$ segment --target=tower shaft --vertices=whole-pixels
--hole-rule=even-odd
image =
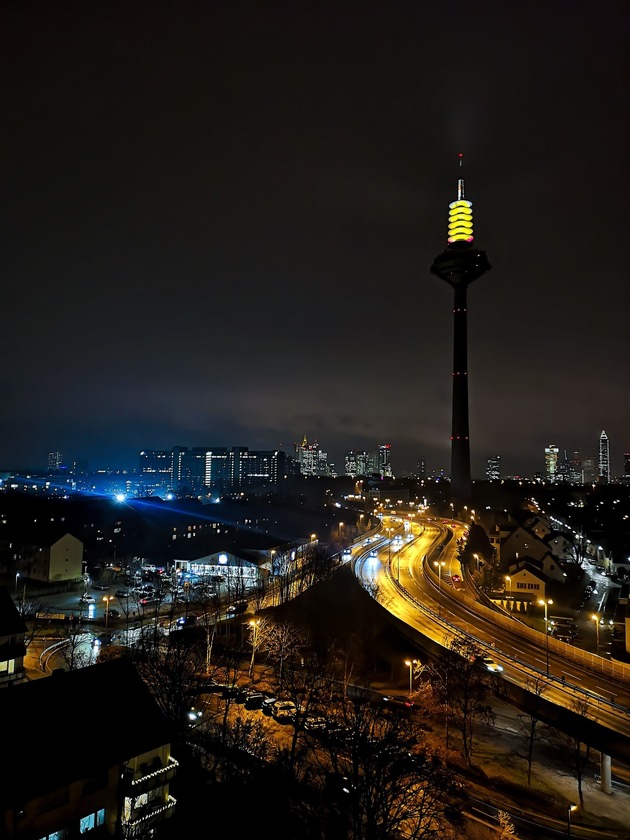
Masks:
[[[458,181],[457,200],[451,203],[449,215],[449,232],[447,248],[436,257],[430,271],[453,287],[454,293],[453,324],[453,375],[452,398],[451,467],[451,499],[458,511],[471,502],[472,490],[470,455],[468,387],[467,338],[467,287],[491,268],[484,251],[477,250],[473,244],[472,203],[464,198],[464,186],[462,178]]]
[[[472,488],[470,457],[468,383],[467,350],[467,285],[458,285],[454,289],[453,330],[453,363],[451,455],[451,497],[465,504],[471,500]]]

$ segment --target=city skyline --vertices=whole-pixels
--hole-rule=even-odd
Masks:
[[[84,459],[68,457],[58,450],[49,451],[41,463],[22,468],[23,472],[71,473],[75,474],[114,471],[142,472],[143,455],[176,456],[177,451],[188,451],[192,454],[203,451],[240,450],[270,455],[275,451],[281,451],[295,461],[303,475],[311,474],[347,476],[379,473],[395,478],[418,477],[450,479],[448,465],[428,463],[426,457],[420,456],[412,470],[401,469],[396,462],[396,447],[390,443],[374,445],[366,449],[354,448],[343,451],[338,459],[331,457],[325,445],[316,438],[309,439],[305,436],[290,448],[259,450],[242,443],[216,446],[195,444],[183,447],[177,444],[158,449],[144,448],[137,453],[137,458],[124,464],[112,465],[100,460],[91,464]],[[595,446],[570,451],[553,443],[544,447],[539,468],[531,474],[511,473],[505,469],[501,453],[497,452],[486,459],[482,473],[472,475],[473,482],[488,479],[528,479],[541,478],[547,481],[567,481],[571,483],[594,483],[603,479],[603,483],[626,482],[630,473],[630,453],[626,449],[618,454],[618,458],[611,457],[610,442],[606,433],[603,429]],[[311,469],[304,470],[304,452]],[[356,465],[371,465],[367,472]],[[619,464],[618,470],[613,465],[617,460]]]
[[[394,473],[413,473],[422,457],[430,470],[451,470],[452,300],[430,264],[447,243],[448,211],[458,180],[458,154],[463,152],[467,195],[475,206],[475,242],[489,254],[493,269],[469,289],[467,314],[471,472],[483,479],[488,459],[499,454],[504,474],[525,476],[544,471],[544,448],[553,442],[567,452],[596,450],[602,428],[610,440],[611,476],[621,475],[628,439],[628,301],[624,262],[604,259],[617,240],[627,189],[627,144],[625,3],[607,0],[598,6],[533,3],[524,9],[457,3],[445,9],[394,3],[360,12],[323,3],[309,10],[292,5],[204,7],[185,1],[173,9],[143,2],[66,10],[47,4],[4,9],[2,158],[5,189],[4,248],[3,410],[0,414],[0,469],[45,466],[49,452],[114,468],[135,463],[142,448],[209,445],[292,452],[295,441],[317,439],[339,469],[345,451],[391,443]]]

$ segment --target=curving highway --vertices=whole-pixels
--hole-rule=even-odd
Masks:
[[[382,534],[369,544],[356,546],[353,562],[355,573],[365,587],[391,615],[403,622],[421,647],[431,651],[448,646],[453,637],[464,634],[472,638],[496,662],[503,666],[501,692],[504,696],[531,691],[533,680],[545,680],[544,700],[554,718],[566,720],[573,715],[596,727],[594,746],[623,761],[630,760],[630,669],[545,636],[510,614],[492,605],[483,603],[472,582],[466,580],[456,556],[458,539],[465,537],[466,525],[452,520],[422,517],[416,522],[405,521],[401,516],[384,518]],[[401,550],[395,550],[394,535],[405,530]],[[463,582],[453,586],[452,575],[459,575]]]

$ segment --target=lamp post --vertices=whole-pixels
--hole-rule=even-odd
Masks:
[[[479,555],[476,553],[474,553],[473,556],[476,562],[476,569],[477,573],[478,573],[480,569],[479,562]]]
[[[599,626],[600,616],[597,614],[592,614],[591,619],[595,623],[596,631],[596,656],[599,652]]]
[[[253,673],[255,653],[256,651],[258,639],[258,627],[260,623],[260,619],[253,619],[248,622],[252,629],[252,652],[249,669],[249,677],[251,678]]]
[[[510,598],[512,596],[511,581],[511,577],[508,575],[506,575],[505,578],[508,583],[508,594]]]
[[[115,596],[105,596],[104,595],[103,600],[105,603],[105,627],[107,630],[108,624],[109,607],[109,603],[113,598]]]
[[[538,600],[538,604],[544,607],[544,616],[546,639],[546,672],[549,676],[549,638],[548,615],[548,605],[554,604],[552,599],[545,599],[543,600]]]
[[[16,572],[15,581],[15,591],[17,594],[18,588],[18,580],[20,576],[20,571]]]
[[[437,567],[438,571],[438,593],[439,591],[438,607],[439,615],[441,615],[441,574],[442,568],[446,563],[443,561],[433,561],[433,565]]]
[[[571,814],[578,806],[574,804],[569,804],[567,807],[567,837],[571,839]]]
[[[405,664],[409,669],[409,697],[411,697],[413,692],[413,665],[417,664],[417,660],[405,660]]]

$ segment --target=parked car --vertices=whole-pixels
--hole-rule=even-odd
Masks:
[[[197,623],[198,616],[194,614],[191,614],[187,616],[180,616],[176,622],[179,627],[184,627],[191,626]]]
[[[273,716],[275,720],[281,723],[287,723],[293,720],[297,712],[297,706],[293,701],[281,700],[275,703],[273,707]]]
[[[105,591],[109,589],[109,584],[104,582],[96,582],[92,583],[92,588],[99,591]]]
[[[243,705],[245,709],[250,710],[261,710],[264,702],[266,698],[265,694],[258,692],[252,692],[246,697]]]
[[[115,608],[108,608],[107,613],[109,619],[114,619],[119,618],[121,614],[119,610]]]
[[[265,715],[271,716],[273,713],[273,709],[275,704],[279,699],[273,695],[269,695],[263,700],[261,709]]]
[[[235,699],[237,694],[240,690],[238,686],[234,685],[227,685],[223,687],[221,694],[222,699]]]
[[[321,716],[313,716],[309,715],[304,718],[302,722],[302,727],[307,731],[314,733],[319,733],[326,730],[328,727],[328,722],[326,718]]]
[[[126,589],[117,589],[114,594],[117,598],[121,599],[125,599],[130,597],[131,593]]]
[[[93,645],[103,647],[107,646],[113,643],[116,637],[114,633],[108,632],[104,632],[93,638]]]
[[[83,594],[79,599],[81,603],[94,604],[95,602],[95,598],[91,595],[87,594]]]
[[[203,714],[202,710],[199,709],[192,705],[185,714],[185,718],[189,728],[192,728],[198,725],[201,721]]]

